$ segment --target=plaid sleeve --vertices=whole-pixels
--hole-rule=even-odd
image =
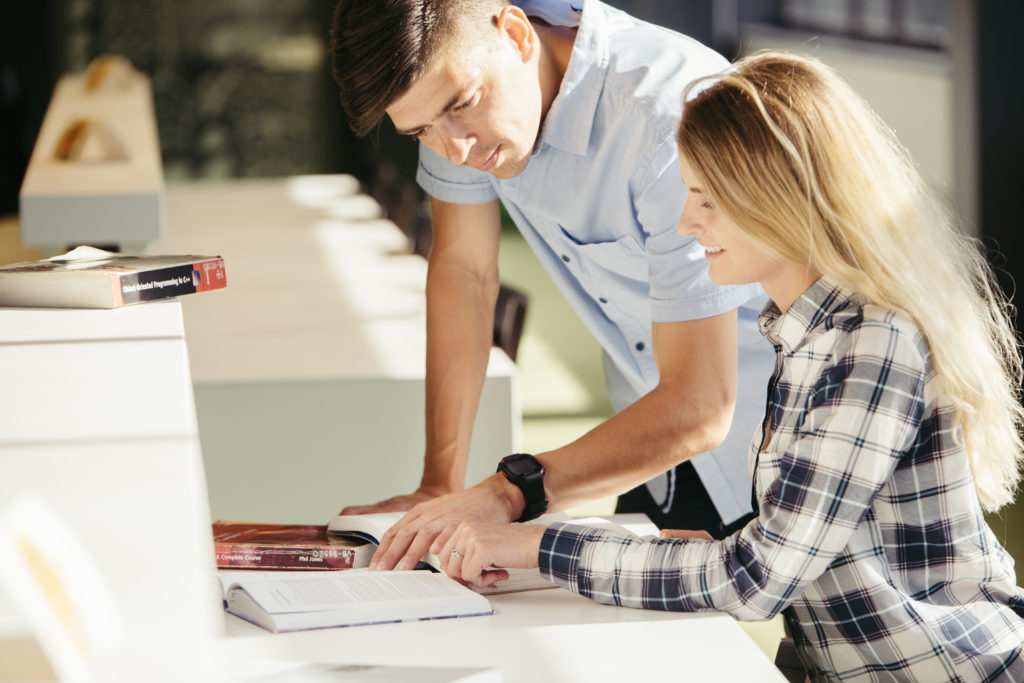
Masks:
[[[540,567],[554,582],[601,602],[650,609],[694,611],[704,609],[722,610],[744,620],[768,619],[789,605],[807,585],[822,575],[847,544],[879,491],[891,477],[902,452],[911,445],[924,410],[925,359],[911,336],[889,325],[865,325],[850,333],[846,350],[830,349],[836,354],[802,389],[808,395],[795,416],[773,415],[773,437],[766,451],[761,453],[756,475],[759,518],[722,542],[610,538],[597,531],[562,525],[549,526],[541,544]],[[788,400],[773,400],[774,407],[792,405]],[[791,362],[799,377],[799,358]],[[788,422],[786,430],[775,427]]]

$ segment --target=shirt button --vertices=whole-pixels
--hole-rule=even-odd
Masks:
[[[604,304],[608,303],[608,300],[606,298],[602,297],[600,297],[599,300],[600,303]]]
[[[564,262],[568,262],[570,261],[570,257],[568,255],[564,255],[564,253],[561,257]]]
[[[636,350],[639,351],[643,351],[645,348],[645,343],[643,342],[637,342],[635,346]]]

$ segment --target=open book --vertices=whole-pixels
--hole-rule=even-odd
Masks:
[[[336,515],[327,525],[328,534],[353,539],[361,539],[377,545],[385,532],[402,518],[405,513],[376,513],[361,515]],[[557,586],[541,577],[538,569],[515,569],[507,569],[510,578],[491,587],[472,587],[473,590],[485,595],[489,595],[522,591],[556,588]],[[442,571],[438,556],[428,552],[420,561],[420,566],[438,572]],[[566,516],[544,516],[532,522],[542,524],[569,518]]]
[[[362,570],[347,571],[259,572],[229,572],[225,594],[228,612],[271,631],[276,632],[492,614],[493,610],[486,598],[442,574],[420,571],[373,572]]]
[[[377,546],[379,540],[388,529],[402,518],[403,512],[335,516],[327,525],[328,534],[368,541]],[[566,521],[613,530],[624,535],[657,534],[657,528],[643,515],[613,516],[634,523],[621,525],[609,519],[597,517],[574,519],[563,513],[542,516],[528,523],[546,526],[554,522]],[[538,569],[513,569],[507,569],[510,578],[490,587],[472,589],[486,595],[552,588],[558,587],[542,577]],[[428,552],[421,560],[421,565],[440,572],[440,562],[436,555]]]

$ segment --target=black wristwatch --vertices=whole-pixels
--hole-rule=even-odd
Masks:
[[[515,522],[524,522],[537,518],[547,510],[548,504],[544,491],[543,478],[545,471],[542,465],[533,455],[521,453],[507,456],[500,461],[497,471],[504,473],[509,481],[520,489],[523,495],[525,504],[521,515]]]

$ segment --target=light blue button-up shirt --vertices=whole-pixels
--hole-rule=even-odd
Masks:
[[[740,382],[737,411],[730,437],[715,451],[692,461],[722,518],[727,523],[749,511],[750,479],[745,449],[764,412],[764,390],[772,362],[771,350],[756,331],[756,318],[765,297],[758,286],[720,287],[710,281],[702,248],[691,238],[678,235],[677,226],[687,194],[680,177],[675,139],[685,85],[696,78],[723,70],[729,65],[721,56],[690,38],[635,19],[596,0],[524,0],[517,3],[527,12],[554,24],[578,26],[573,52],[558,94],[548,112],[531,159],[522,174],[507,180],[466,167],[457,167],[421,144],[417,181],[433,198],[452,203],[483,203],[499,198],[554,282],[604,349],[607,386],[614,406],[619,411],[657,386],[658,372],[652,352],[652,322],[673,322],[708,318],[740,307]],[[667,510],[673,494],[673,478],[668,474],[647,485]]]

